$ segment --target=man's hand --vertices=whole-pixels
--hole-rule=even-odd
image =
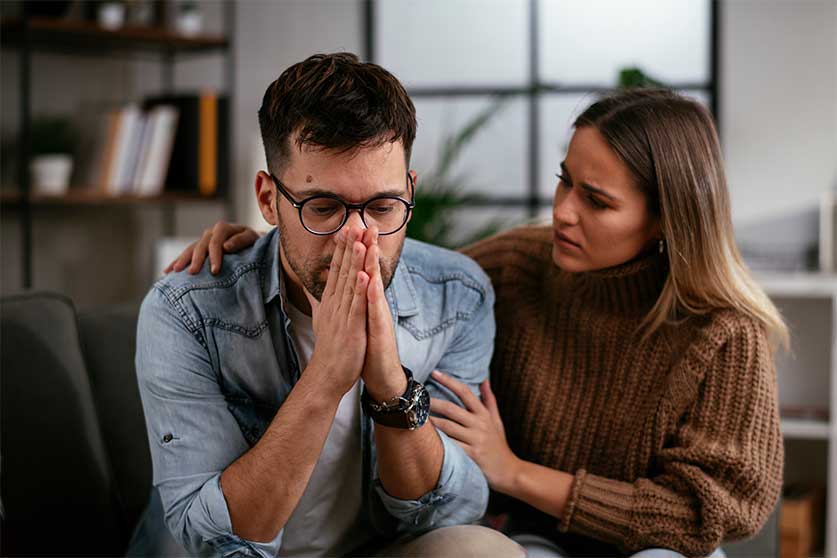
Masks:
[[[361,240],[363,233],[359,228],[346,227],[337,234],[336,243],[324,292],[319,303],[306,289],[305,293],[311,305],[314,331],[316,339],[314,350],[306,372],[310,370],[323,375],[323,380],[333,387],[340,396],[352,388],[362,371],[367,350],[367,292],[370,281],[369,274],[363,270],[368,248]]]
[[[364,232],[363,241],[366,248],[365,271],[369,278],[367,293],[367,345],[366,356],[362,377],[373,400],[380,402],[402,395],[406,391],[407,383],[405,375],[402,370],[396,342],[393,322],[384,292],[380,265],[378,239],[378,229],[374,226]]]

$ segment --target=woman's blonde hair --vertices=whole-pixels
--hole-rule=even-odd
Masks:
[[[692,315],[703,315],[720,308],[736,309],[762,323],[773,342],[788,346],[788,330],[778,310],[752,276],[742,259],[735,242],[731,217],[729,196],[718,137],[713,119],[708,110],[699,103],[668,90],[656,89],[634,89],[606,96],[587,108],[575,121],[575,128],[589,126],[597,129],[633,174],[648,203],[649,212],[658,217],[667,252],[669,273],[661,294],[641,325],[648,337],[663,325]]]

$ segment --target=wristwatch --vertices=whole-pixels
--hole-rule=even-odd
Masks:
[[[414,380],[412,372],[402,365],[403,370],[407,378],[407,387],[404,394],[380,403],[374,401],[370,396],[365,385],[361,399],[363,411],[377,423],[385,426],[410,430],[414,430],[424,425],[429,417],[430,397],[422,384]]]

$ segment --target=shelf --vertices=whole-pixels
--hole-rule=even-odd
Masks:
[[[755,279],[765,290],[768,295],[773,296],[827,298],[837,295],[837,274],[809,272],[790,273],[768,272],[760,272],[755,274]]]
[[[146,196],[126,195],[116,196],[80,189],[75,191],[71,190],[67,194],[58,196],[33,194],[29,200],[31,206],[42,207],[112,206],[151,205],[190,203],[223,203],[223,198],[219,196],[211,197],[194,194],[169,192],[156,196]],[[19,193],[0,193],[0,204],[4,208],[17,208],[23,206],[23,198]]]
[[[39,18],[29,18],[27,31],[23,19],[18,18],[6,18],[0,24],[0,34],[3,46],[20,46],[28,36],[32,50],[39,50],[65,52],[70,49],[75,53],[99,55],[108,50],[167,52],[201,52],[217,50],[222,51],[228,48],[229,42],[225,37],[217,35],[184,36],[163,28],[128,26],[115,30],[109,30],[101,27],[94,23],[85,21]]]
[[[830,435],[831,426],[829,422],[820,420],[781,418],[781,429],[785,438],[792,439],[811,439],[828,440]]]

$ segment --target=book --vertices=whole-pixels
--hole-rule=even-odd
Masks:
[[[229,137],[227,125],[228,115],[228,97],[209,91],[199,93],[168,95],[149,98],[143,104],[144,108],[149,111],[158,106],[165,105],[176,108],[178,114],[177,129],[173,143],[168,170],[164,182],[166,191],[190,192],[208,196],[214,196],[220,194],[228,180]]]
[[[164,189],[166,174],[170,164],[173,144],[177,128],[178,112],[176,108],[166,105],[161,105],[153,108],[147,113],[148,122],[144,136],[144,145],[140,153],[133,189],[137,195],[146,196],[160,195]]]

